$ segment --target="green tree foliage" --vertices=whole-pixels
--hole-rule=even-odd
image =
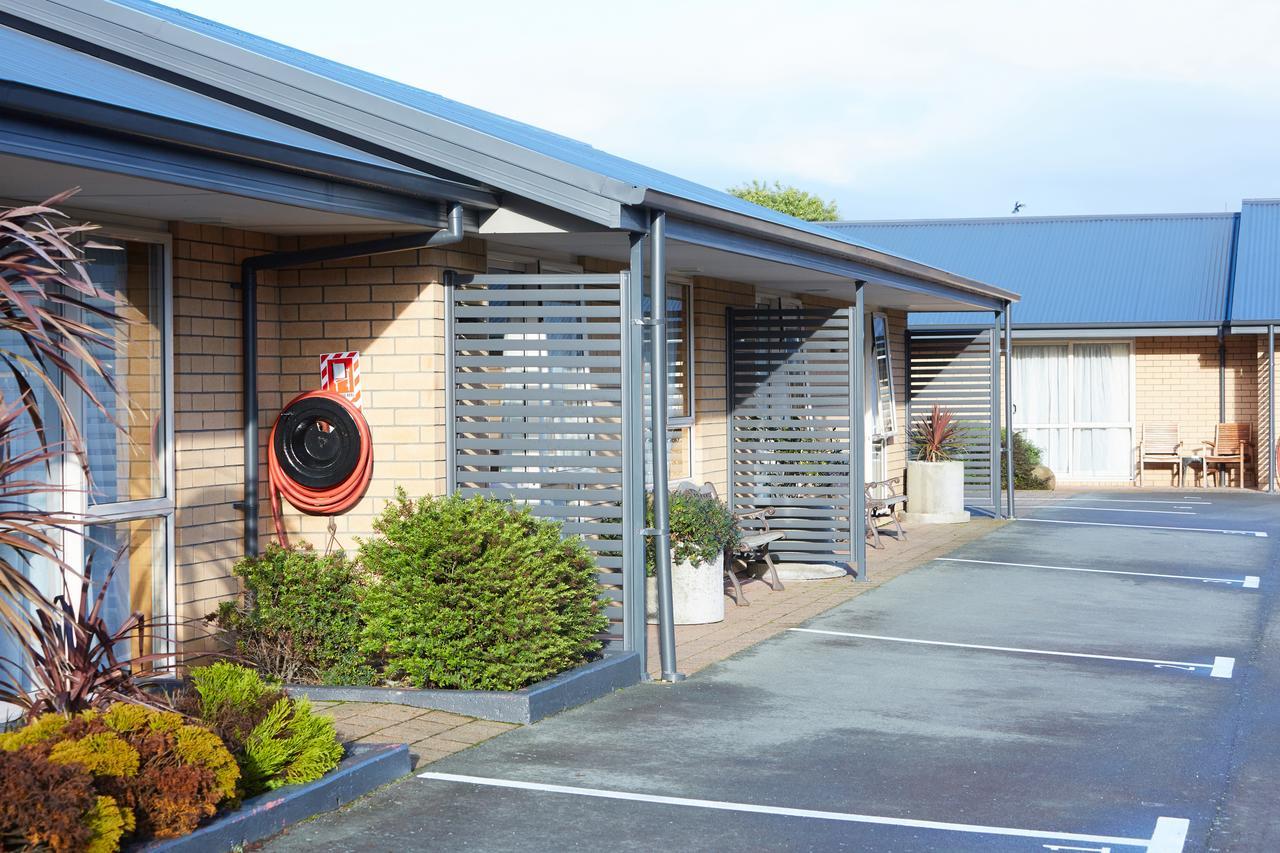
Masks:
[[[730,194],[745,200],[806,221],[832,221],[839,218],[837,205],[834,200],[826,201],[813,194],[795,187],[776,181],[771,185],[764,181],[753,180],[742,185],[727,189]]]
[[[373,526],[377,536],[360,544],[360,562],[371,577],[365,596],[364,652],[385,662],[387,679],[402,679],[421,687],[514,690],[571,668],[601,648],[596,637],[606,626],[593,557],[576,537],[562,538],[559,525],[505,502],[453,496],[412,501],[401,490]]]
[[[1019,490],[1046,490],[1049,482],[1036,476],[1033,472],[1041,463],[1041,449],[1020,433],[1015,431],[1013,445],[1014,476],[1015,488]],[[1002,465],[1001,475],[1003,488],[1007,488],[1007,472]],[[1002,446],[1006,438],[1005,431],[1001,430]]]

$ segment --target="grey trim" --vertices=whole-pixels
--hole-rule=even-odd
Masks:
[[[849,485],[851,502],[850,515],[851,557],[859,579],[865,581],[870,579],[866,555],[866,532],[864,528],[866,513],[866,438],[865,335],[865,281],[855,281],[855,300],[850,313],[849,367],[851,388],[849,396],[850,438],[850,468]]]
[[[1011,330],[1014,340],[1070,339],[1074,340],[1097,339],[1114,339],[1144,337],[1203,337],[1216,335],[1221,327],[1217,325],[1176,326],[1114,326],[1081,324],[1060,326],[1013,326]],[[972,325],[955,324],[915,325],[910,327],[910,331],[933,332],[976,332],[988,327],[984,324],[976,323]],[[1257,329],[1252,333],[1265,333],[1265,327]],[[1244,329],[1232,329],[1237,333],[1248,331]]]
[[[534,723],[551,715],[586,703],[639,682],[643,674],[640,654],[635,651],[608,652],[600,658],[526,688],[514,691],[488,691],[292,685],[287,688],[291,695],[308,697],[314,701],[344,701],[385,703],[440,710],[501,722],[525,724]]]
[[[0,104],[15,112],[32,116],[34,121],[66,123],[84,131],[94,130],[243,160],[293,173],[302,173],[325,179],[332,178],[386,192],[414,197],[461,201],[475,208],[497,209],[497,197],[484,189],[419,173],[351,160],[340,156],[260,139],[11,81],[0,81]]]
[[[802,232],[782,227],[764,228],[767,223],[740,215],[734,223],[755,233],[745,233],[717,225],[674,218],[668,220],[669,239],[852,279],[876,282],[901,290],[946,299],[981,310],[994,310],[1006,300],[1017,300],[1017,295],[887,255],[862,249],[834,238],[813,238],[814,246],[800,245]]]
[[[1006,306],[1004,313],[1004,379],[1005,403],[1003,423],[1005,434],[1005,468],[1007,495],[1006,517],[1010,519],[1016,518],[1015,509],[1015,469],[1013,451],[1014,432],[1013,425],[1013,358],[1012,335],[1012,315],[1011,306]]]
[[[1001,345],[1000,338],[1001,312],[997,311],[989,332],[991,345],[990,368],[990,413],[989,417],[990,431],[990,480],[991,502],[996,518],[1001,517],[1001,484],[1000,395],[1000,363]]]
[[[64,164],[320,211],[402,223],[412,226],[442,226],[445,212],[439,203],[307,175],[292,173],[195,151],[150,144],[130,139],[44,123],[10,114],[0,116],[0,152],[30,159]]]
[[[668,406],[666,335],[666,281],[665,238],[666,214],[660,210],[651,213],[649,240],[651,266],[649,276],[650,316],[643,320],[650,329],[650,418],[652,487],[654,511],[653,532],[658,618],[658,633],[662,681],[679,681],[684,677],[677,669],[671,570],[671,535],[669,523],[669,489],[667,435]]]
[[[1268,412],[1268,458],[1269,462],[1268,493],[1275,493],[1277,469],[1276,451],[1280,444],[1276,439],[1275,432],[1276,419],[1275,412],[1276,397],[1275,390],[1276,385],[1275,376],[1275,325],[1269,325],[1267,330],[1268,340],[1268,390],[1267,394]]]
[[[200,827],[188,835],[131,848],[139,853],[204,853],[215,850],[234,850],[271,837],[292,825],[345,805],[389,783],[408,775],[413,770],[408,746],[401,744],[371,744],[355,743],[347,747],[347,756],[332,770],[320,779],[307,784],[286,786],[247,800],[238,808]]]
[[[643,298],[644,237],[640,232],[630,234],[630,267],[623,282],[620,333],[622,343],[621,374],[634,378],[627,384],[623,397],[623,456],[634,464],[623,465],[623,517],[624,537],[622,578],[624,617],[623,648],[638,653],[642,677],[647,677],[646,578],[645,540],[641,532],[645,526],[645,501],[643,401],[643,337],[641,329]]]

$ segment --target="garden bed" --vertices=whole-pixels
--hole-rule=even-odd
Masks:
[[[314,701],[346,701],[396,704],[447,711],[493,721],[523,724],[533,723],[558,712],[592,701],[613,691],[638,683],[643,676],[638,652],[607,652],[600,658],[522,689],[513,691],[494,691],[347,686],[288,685],[287,690],[291,695],[307,697]]]
[[[131,849],[148,853],[183,853],[214,850],[229,850],[276,835],[288,827],[313,816],[342,806],[411,772],[411,761],[407,745],[384,745],[352,744],[340,764],[320,779],[311,783],[285,786],[245,801],[238,809],[227,813],[187,835],[178,838],[148,843]]]

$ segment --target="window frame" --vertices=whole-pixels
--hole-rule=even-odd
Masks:
[[[1066,432],[1064,451],[1066,458],[1066,470],[1057,474],[1074,482],[1112,482],[1122,478],[1132,481],[1136,470],[1134,455],[1137,433],[1136,341],[1132,338],[1037,338],[1013,343],[1014,349],[1024,346],[1053,346],[1066,347],[1067,398],[1064,404],[1065,420],[1053,423],[1017,424],[1015,419],[1014,430],[1024,432],[1028,429],[1060,429]],[[1078,421],[1075,417],[1075,350],[1077,345],[1094,345],[1099,344],[1121,344],[1127,347],[1127,363],[1129,390],[1129,420],[1125,422],[1108,422]],[[1075,436],[1077,429],[1127,429],[1129,433],[1128,471],[1124,474],[1076,471]]]
[[[173,251],[173,238],[169,232],[106,224],[92,232],[91,239],[119,240],[159,246],[162,270],[160,281],[161,361],[161,415],[163,422],[160,432],[163,448],[160,458],[163,491],[160,497],[95,504],[89,501],[84,473],[74,459],[63,457],[59,475],[63,489],[61,500],[63,511],[81,516],[85,524],[63,533],[64,560],[74,567],[83,568],[87,549],[83,529],[150,519],[161,519],[164,538],[163,565],[151,567],[164,573],[164,601],[152,601],[153,611],[162,603],[164,613],[152,613],[153,636],[160,647],[153,650],[172,655],[177,651],[173,620],[177,613],[176,594],[176,522],[175,381]],[[63,394],[73,412],[84,403],[82,390],[62,380]]]

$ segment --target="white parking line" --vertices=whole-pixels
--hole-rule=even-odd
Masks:
[[[940,557],[936,560],[942,561],[999,566],[1004,566],[1087,573],[1097,573],[1193,581],[1224,584],[1240,584],[1242,589],[1257,589],[1261,581],[1258,576],[1247,575],[1242,579],[1196,576],[1089,568],[1046,565],[947,557]]]
[[[1231,678],[1235,658],[1216,657],[1212,663],[1203,663],[1140,658],[1095,654],[952,642],[804,628],[789,628],[788,631],[870,640],[954,648],[962,648],[1009,653],[1141,663],[1162,667],[1175,667],[1192,670],[1207,669],[1212,677]]]
[[[1208,501],[1204,501],[1197,498],[1187,498],[1175,501],[1171,500],[1137,499],[1114,499],[1090,497],[1081,499],[1093,502],[1138,503],[1165,504],[1183,504],[1190,503],[1200,506],[1208,506],[1213,504]]]
[[[1018,517],[1018,521],[1041,523],[1114,527],[1121,528],[1167,530],[1206,533],[1228,534],[1252,536],[1260,538],[1267,538],[1268,534],[1264,531],[1185,527],[1112,523],[1102,522],[1053,519],[1042,519],[1026,517]]]
[[[1152,853],[1182,853],[1189,824],[1185,818],[1158,817],[1151,838],[1135,838],[981,825],[774,806],[761,804],[700,799],[482,777],[428,771],[418,774],[418,778],[435,781],[533,791],[548,793],[724,811],[742,812],[790,817],[934,830],[978,835],[1005,836],[1137,847]]]
[[[1175,510],[1158,510],[1104,507],[1088,506],[1070,503],[1060,503],[1058,504],[1047,504],[1034,508],[1043,509],[1059,509],[1090,510],[1102,512],[1112,512],[1154,514],[1194,515],[1198,513]]]

